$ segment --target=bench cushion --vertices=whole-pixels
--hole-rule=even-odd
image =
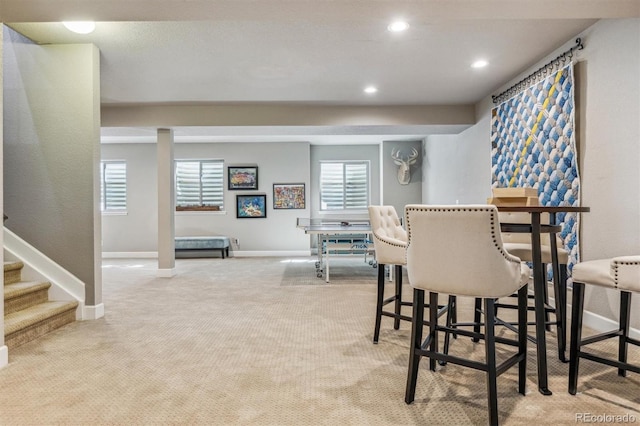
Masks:
[[[198,237],[175,237],[175,249],[190,250],[199,250],[222,249],[230,247],[230,241],[228,237],[220,236],[202,236]]]

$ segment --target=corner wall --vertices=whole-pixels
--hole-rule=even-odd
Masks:
[[[0,31],[0,165],[2,161],[4,149],[4,140],[3,135],[4,131],[3,116],[3,107],[4,103],[3,88],[3,59],[4,31]],[[8,349],[4,342],[4,303],[0,308],[0,369],[8,364]],[[2,175],[0,173],[0,210],[4,211],[3,200],[3,187],[4,187]],[[4,299],[4,274],[0,279],[1,284],[0,287],[0,298]],[[0,250],[0,259],[4,264],[4,250]],[[0,246],[4,246],[3,237],[2,233],[0,233]],[[1,25],[3,29],[5,26]]]
[[[640,99],[640,19],[624,19],[601,20],[578,36],[583,38],[584,50],[577,52],[576,77],[576,118],[579,165],[581,178],[581,204],[591,208],[591,212],[581,215],[581,260],[587,260],[640,253]],[[491,99],[488,95],[477,106],[478,123],[458,136],[432,136],[426,141],[425,184],[423,195],[426,204],[455,203],[456,198],[462,203],[485,202],[490,193],[490,127]],[[609,319],[617,317],[618,295],[596,288],[588,292],[585,303],[588,310]],[[498,93],[575,44],[574,37],[563,46],[493,93]],[[634,328],[640,327],[640,318],[632,318]],[[640,310],[640,301],[636,300],[631,309]]]
[[[4,27],[4,104],[12,107],[4,109],[4,200],[5,212],[8,216],[7,227],[85,283],[86,305],[99,305],[102,300],[99,243],[95,230],[101,228],[100,217],[96,212],[98,204],[95,180],[98,171],[100,119],[99,98],[99,53],[94,45],[36,45],[9,28]]]

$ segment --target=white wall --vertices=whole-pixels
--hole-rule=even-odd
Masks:
[[[431,135],[426,140],[424,149],[423,170],[424,176],[422,190],[423,202],[429,204],[464,204],[485,203],[491,192],[491,163],[489,133],[490,129],[489,115],[479,119],[477,124],[458,135]]]
[[[582,196],[583,205],[591,207],[591,212],[583,215],[581,243],[582,256],[584,260],[640,253],[640,34],[640,19],[601,21],[583,33],[586,45],[580,56],[586,58],[578,66],[580,91],[579,117],[580,165]],[[619,295],[597,288],[586,294],[585,308],[609,318],[618,316]],[[640,312],[640,301],[636,298],[631,312]],[[640,327],[640,317],[636,315],[631,317],[635,328]]]
[[[631,254],[640,254],[640,149],[640,19],[601,20],[581,34],[585,48],[577,53],[576,78],[576,119],[582,196],[582,205],[590,207],[592,212],[582,215],[580,242],[583,260]],[[478,123],[458,136],[431,136],[426,143],[426,160],[424,164],[425,184],[423,196],[427,203],[483,202],[490,193],[490,114],[492,103],[489,96],[477,105]],[[588,310],[609,318],[617,315],[618,295],[598,289],[591,289],[585,302]],[[541,60],[524,73],[493,92],[499,92],[575,44],[575,39],[571,39],[561,48]],[[640,310],[640,301],[636,300],[632,309],[636,312]],[[634,328],[640,326],[640,317],[633,318]]]
[[[226,169],[230,165],[258,165],[258,191],[225,191],[225,212],[176,212],[175,223],[175,236],[224,235],[239,240],[240,245],[232,248],[236,253],[294,251],[309,252],[309,237],[295,227],[297,217],[309,217],[310,183],[309,164],[310,144],[301,143],[175,143],[175,159],[224,159]],[[157,252],[157,185],[156,144],[126,144],[102,144],[102,160],[123,160],[127,162],[127,215],[103,215],[103,252]],[[305,183],[307,190],[307,209],[273,210],[273,183]],[[236,195],[262,193],[267,194],[267,217],[263,219],[236,219]]]
[[[0,308],[0,369],[8,364],[8,349],[4,343],[4,303]],[[0,99],[3,99],[3,46],[4,32],[0,30]],[[4,148],[3,133],[3,102],[0,102],[0,161],[2,161]],[[0,176],[0,202],[0,209],[4,212],[3,201],[3,189],[2,176]],[[0,296],[4,301],[4,275],[0,280],[3,283],[0,286]],[[4,261],[4,249],[0,254],[0,260]],[[4,247],[3,235],[0,235],[0,243]]]
[[[97,305],[101,303],[101,262],[99,254],[99,234],[93,232],[101,227],[95,182],[98,173],[100,117],[99,53],[94,45],[37,45],[4,26],[3,56],[4,104],[8,106],[3,111],[4,157],[3,164],[5,213],[9,216],[6,226],[86,284],[86,305]]]

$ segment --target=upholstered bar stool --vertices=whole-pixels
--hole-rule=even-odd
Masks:
[[[382,315],[394,318],[394,329],[399,329],[400,320],[410,321],[412,317],[402,315],[401,310],[402,306],[412,306],[411,302],[402,301],[402,266],[406,264],[407,233],[402,226],[394,206],[369,206],[369,218],[371,226],[378,272],[376,317],[373,340],[374,344],[378,342]],[[385,299],[384,295],[385,279],[385,265],[395,268],[395,293],[390,297]],[[385,311],[383,307],[390,303],[394,303],[394,311]]]
[[[579,369],[579,362],[581,358],[618,368],[618,375],[625,377],[628,370],[640,374],[640,366],[627,363],[627,357],[628,343],[640,347],[640,341],[633,339],[629,337],[629,327],[632,292],[640,292],[640,255],[616,257],[612,259],[606,259],[587,261],[575,265],[572,272],[573,282],[572,315],[570,348],[569,385],[569,393],[575,395],[577,390],[577,384]],[[582,327],[585,287],[588,284],[620,291],[620,316],[618,329],[582,339]],[[598,356],[591,352],[586,352],[583,348],[589,344],[618,337],[618,355],[616,360],[611,357]]]
[[[408,205],[404,208],[408,234],[407,261],[408,277],[414,293],[410,356],[405,400],[408,404],[414,402],[420,359],[427,356],[430,360],[430,369],[435,371],[436,361],[457,364],[486,372],[489,419],[492,426],[498,423],[497,377],[516,363],[519,368],[519,392],[524,395],[526,375],[527,317],[527,286],[530,270],[520,259],[507,252],[503,246],[497,208],[492,205]],[[429,292],[429,306],[437,307],[439,293],[480,298],[484,301],[484,334],[463,329],[460,324],[438,325],[438,310],[429,308],[429,324],[427,337],[423,340],[425,292]],[[439,350],[439,331],[485,340],[485,362],[464,358]],[[518,293],[518,318],[517,339],[495,336],[495,299],[509,295]],[[499,364],[496,359],[496,342],[518,347],[514,354]]]
[[[549,322],[549,313],[555,313],[555,319],[559,359],[566,363],[565,353],[566,349],[567,319],[566,309],[567,299],[567,268],[569,256],[569,252],[562,247],[562,241],[557,237],[552,241],[548,233],[542,233],[541,238],[541,248],[542,264],[552,266],[554,295],[555,299],[555,307],[550,307],[548,303],[548,293],[545,291],[545,306],[547,330],[550,330]],[[524,262],[532,262],[533,258],[530,234],[524,233],[502,232],[503,243],[505,250],[519,258]],[[499,219],[501,223],[526,224],[531,222],[530,215],[526,213],[514,212],[499,212]],[[550,224],[549,214],[543,214],[540,221],[544,224]],[[498,302],[495,306],[509,308],[514,306]],[[532,305],[528,310],[535,310]]]

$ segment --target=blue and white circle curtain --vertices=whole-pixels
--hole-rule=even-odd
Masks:
[[[573,62],[566,66],[552,73],[542,80],[493,108],[491,125],[492,187],[528,187],[537,188],[540,204],[546,206],[579,206],[580,183],[575,138]],[[558,213],[556,219],[562,226],[561,236],[565,248],[570,252],[569,263],[569,272],[579,260],[578,236],[579,226],[577,213]]]

